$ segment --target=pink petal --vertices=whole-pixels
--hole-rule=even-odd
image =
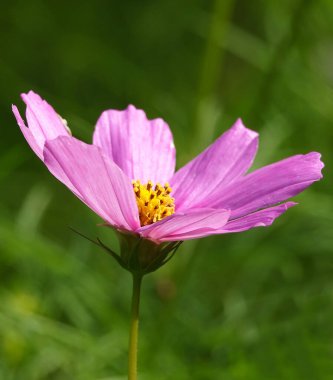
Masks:
[[[166,218],[159,222],[141,228],[137,230],[137,233],[146,238],[156,241],[169,241],[186,240],[194,238],[202,237],[217,233],[216,231],[221,229],[227,222],[230,214],[229,210],[201,209],[192,209],[184,213],[180,213],[178,212]]]
[[[27,122],[30,131],[40,149],[42,150],[46,140],[50,140],[62,135],[66,136],[70,135],[64,121],[55,111],[50,105],[37,94],[30,90],[28,94],[20,94],[27,106],[26,113]]]
[[[171,132],[167,124],[161,119],[148,120],[144,111],[136,109],[135,107],[130,105],[125,111],[110,110],[103,112],[97,122],[93,138],[93,144],[99,146],[107,156],[115,162],[124,172],[130,179],[139,180],[145,184],[149,179],[155,183],[159,182],[163,184],[171,178],[174,172],[175,166],[175,149]]]
[[[274,220],[287,210],[289,208],[298,204],[291,201],[283,204],[262,210],[252,213],[240,218],[229,221],[218,233],[228,233],[239,232],[261,226],[268,226],[272,224]]]
[[[61,136],[54,140],[46,141],[44,152],[44,159],[46,165],[53,175],[66,185],[85,203],[108,223],[116,227],[132,231],[137,229],[140,225],[139,220],[138,211],[131,182],[127,176],[112,161],[105,157],[98,147],[86,144],[72,137]]]
[[[18,124],[26,140],[30,146],[31,148],[39,158],[44,162],[42,147],[38,145],[35,138],[32,134],[30,129],[26,126],[16,106],[12,105],[12,110],[16,118]],[[66,186],[70,188],[79,198],[80,196],[72,185],[67,176],[63,171],[61,167],[59,167],[57,171],[58,175],[57,178],[67,185]]]
[[[296,195],[316,181],[322,178],[321,169],[323,168],[323,164],[320,159],[320,153],[313,152],[306,155],[297,155],[278,162],[255,171],[224,188],[218,190],[207,199],[205,203],[206,207],[221,208],[226,208],[231,210],[231,220],[253,212],[257,210],[272,206]]]
[[[12,110],[19,126],[26,140],[31,148],[40,159],[43,160],[43,156],[42,149],[37,143],[29,128],[27,127],[26,126],[16,106],[12,104]]]
[[[251,165],[254,159],[258,145],[258,134],[250,129],[246,129],[239,118],[234,126],[221,136],[203,152],[185,166],[176,172],[171,181],[171,186],[173,190],[173,196],[176,200],[177,211],[181,211],[190,208],[201,207],[205,199],[218,188],[224,187],[233,182],[245,173]],[[211,207],[208,204],[204,207]]]

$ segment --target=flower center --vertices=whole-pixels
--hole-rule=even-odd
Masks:
[[[173,214],[175,211],[174,197],[173,199],[170,195],[172,190],[168,183],[163,186],[159,184],[154,185],[150,180],[147,184],[141,184],[139,180],[135,180],[137,181],[132,181],[134,191],[136,196],[136,200],[139,212],[139,215],[141,226],[149,225],[162,219]]]

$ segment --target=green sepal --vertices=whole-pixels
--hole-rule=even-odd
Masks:
[[[114,230],[119,240],[120,250],[119,254],[115,252],[104,244],[98,237],[96,241],[71,228],[72,231],[85,238],[94,244],[100,247],[117,261],[118,264],[135,275],[143,276],[144,275],[155,271],[169,261],[173,256],[183,241],[157,243],[147,239],[145,239],[135,234],[117,230],[115,228]]]
[[[183,241],[157,243],[147,239],[142,238],[137,235],[119,231],[116,232],[120,243],[120,256],[127,269],[134,274],[143,275],[155,271],[171,259],[182,242]]]

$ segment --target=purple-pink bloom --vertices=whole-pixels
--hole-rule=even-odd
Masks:
[[[92,144],[87,144],[71,136],[65,121],[57,114],[51,106],[31,90],[28,94],[21,94],[26,106],[26,125],[15,105],[13,111],[20,128],[30,146],[55,177],[63,183],[82,201],[103,219],[105,223],[121,231],[126,231],[156,242],[179,241],[211,235],[243,231],[260,226],[268,226],[285,211],[297,203],[285,201],[299,193],[316,181],[322,178],[321,170],[323,166],[319,153],[313,152],[303,155],[296,155],[247,174],[256,154],[258,146],[258,134],[244,126],[240,119],[203,152],[175,173],[175,148],[169,126],[161,119],[148,120],[144,112],[130,105],[125,111],[109,110],[103,112],[96,124]],[[137,188],[135,193],[133,189],[133,180],[145,184],[152,183],[152,185],[170,183],[173,205],[169,205],[170,215],[165,211],[160,213],[161,217],[143,226],[140,218],[138,198],[149,211],[162,206],[164,198],[159,189],[151,197],[153,205],[148,205],[150,198],[143,198],[150,193],[151,185],[142,188],[145,194]]]

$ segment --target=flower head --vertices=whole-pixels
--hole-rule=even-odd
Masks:
[[[105,224],[111,226],[125,234],[129,233],[156,243],[181,241],[210,235],[244,231],[259,226],[268,226],[295,202],[284,202],[294,196],[322,177],[321,170],[323,166],[319,153],[313,152],[303,155],[296,155],[246,174],[254,159],[258,145],[258,134],[244,126],[240,119],[203,152],[175,173],[175,148],[169,126],[161,119],[148,120],[144,112],[132,106],[123,111],[112,110],[104,111],[98,120],[94,131],[92,144],[87,144],[71,136],[66,123],[51,106],[32,91],[21,96],[26,105],[26,124],[21,117],[17,108],[13,105],[13,111],[20,128],[30,146],[55,177],[63,183],[80,199],[104,220]]]

